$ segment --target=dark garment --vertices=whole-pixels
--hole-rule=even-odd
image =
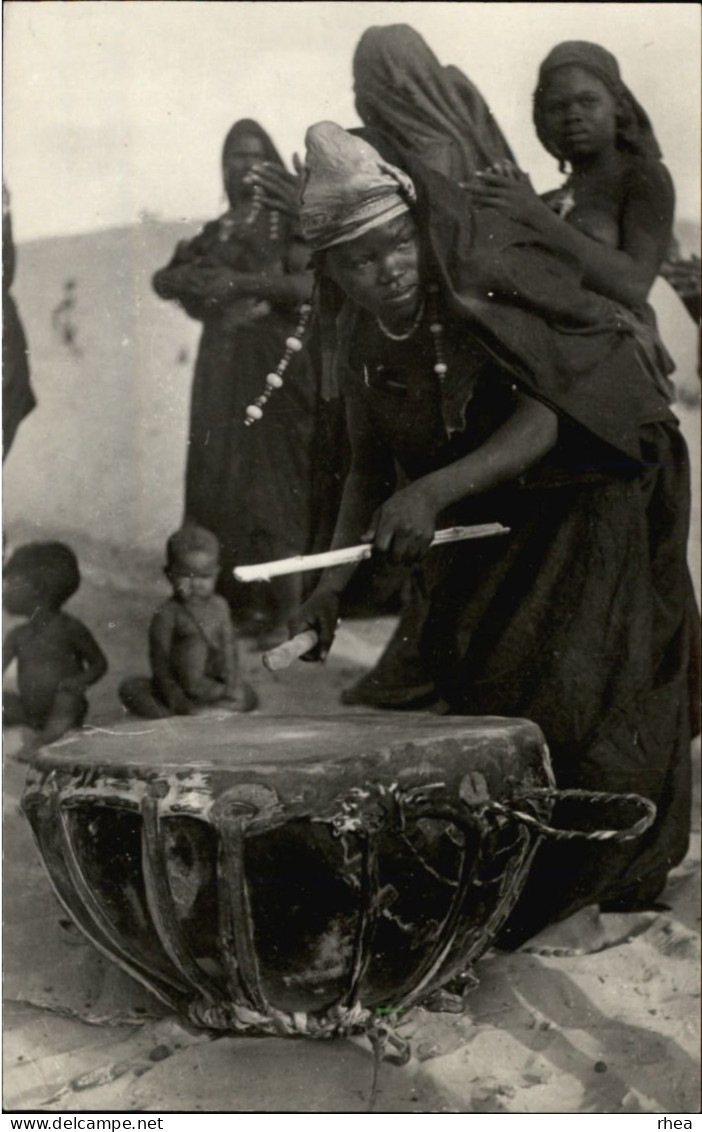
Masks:
[[[248,231],[241,226],[229,235],[223,222],[211,222],[195,240],[178,248],[170,264],[155,275],[154,284],[160,296],[178,300],[190,316],[204,322],[193,381],[186,473],[185,516],[214,533],[220,539],[222,568],[218,588],[231,604],[234,617],[243,622],[250,614],[276,623],[294,599],[277,586],[242,586],[231,576],[234,566],[308,552],[313,536],[311,502],[317,378],[304,352],[295,356],[287,371],[283,388],[275,391],[266,407],[263,419],[245,429],[246,408],[264,391],[267,374],[276,369],[298,320],[294,307],[276,307],[245,297],[225,305],[208,301],[192,284],[203,264],[223,272],[282,272],[285,248],[292,234],[292,225],[280,215],[272,228],[269,214],[264,211]]]
[[[358,43],[353,60],[354,91],[357,111],[366,126],[386,134],[404,149],[421,156],[427,165],[458,181],[467,181],[476,170],[513,156],[487,104],[473,83],[454,66],[443,67],[420,35],[408,25],[367,28]]]
[[[20,424],[37,404],[31,387],[27,344],[22,324],[13,299],[9,294],[3,294],[3,330],[2,355],[3,363],[2,394],[3,460],[7,456]]]
[[[690,827],[690,743],[698,694],[689,674],[698,621],[685,555],[689,515],[689,471],[686,448],[674,419],[668,414],[637,427],[638,463],[562,414],[558,446],[516,483],[465,501],[440,518],[439,524],[500,522],[511,529],[507,536],[432,550],[418,576],[426,615],[419,643],[420,659],[452,714],[523,716],[540,724],[550,748],[558,786],[644,794],[658,805],[657,821],[643,838],[614,848],[591,844],[540,848],[524,894],[510,918],[501,942],[513,947],[550,922],[598,900],[634,907],[658,895],[669,869],[686,854]],[[424,325],[405,343],[384,340],[370,318],[360,318],[344,388],[374,436],[381,436],[412,480],[477,448],[511,412],[514,387],[508,374],[489,363],[476,371],[476,343],[466,325],[446,317],[446,353],[457,384],[467,392],[464,429],[449,438],[442,429],[443,398],[432,375],[430,335]]]
[[[500,500],[481,499],[478,515],[496,517],[510,527],[510,536],[490,544],[476,544],[431,558],[430,605],[421,647],[424,660],[452,713],[522,716],[539,723],[548,741],[558,786],[643,794],[658,805],[658,820],[643,838],[617,847],[546,844],[539,851],[525,891],[504,933],[503,943],[516,946],[553,919],[562,918],[588,903],[620,900],[623,907],[636,907],[659,895],[669,869],[686,855],[690,827],[690,742],[698,689],[690,686],[691,646],[697,635],[696,611],[684,558],[688,517],[687,490],[689,475],[684,442],[673,426],[653,425],[644,431],[650,466],[636,476],[603,476],[601,480],[504,494]]]
[[[236,582],[231,574],[234,567],[308,552],[313,542],[316,518],[312,508],[314,489],[314,443],[317,426],[317,399],[315,376],[304,351],[295,356],[288,369],[283,387],[275,392],[265,408],[263,418],[250,427],[245,426],[246,408],[262,391],[267,373],[274,370],[284,351],[285,340],[295,327],[284,313],[273,312],[259,320],[239,327],[233,340],[228,384],[197,382],[193,394],[191,449],[198,454],[198,467],[194,472],[191,459],[187,484],[187,514],[217,534],[220,541],[222,570],[219,588],[231,604],[234,615],[243,614],[252,596],[264,604],[270,586],[258,588]]]

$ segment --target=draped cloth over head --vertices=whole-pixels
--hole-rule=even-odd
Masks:
[[[367,28],[358,43],[353,60],[354,86],[357,110],[366,125],[381,130],[406,149],[423,158],[427,164],[455,180],[467,181],[476,170],[503,159],[513,159],[512,153],[480,92],[456,67],[443,67],[419,34],[406,24]]]
[[[541,97],[544,93],[552,72],[561,67],[574,66],[589,72],[601,81],[617,100],[619,119],[617,135],[619,147],[639,155],[653,159],[660,159],[662,154],[647,114],[622,80],[616,58],[608,51],[599,45],[585,41],[566,41],[554,47],[540,66],[537,89],[534,96],[534,121],[539,138],[547,149],[541,107]]]
[[[333,122],[321,122],[308,128],[306,139],[306,162],[300,204],[300,216],[303,235],[311,247],[317,251],[355,239],[407,212],[415,195],[411,179],[398,168],[383,159],[377,151],[361,138],[350,134]]]

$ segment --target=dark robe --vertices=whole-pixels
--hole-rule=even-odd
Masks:
[[[3,460],[7,456],[21,421],[32,411],[37,403],[31,386],[27,343],[23,327],[13,298],[10,292],[15,273],[16,257],[9,212],[3,212],[3,275],[2,286],[3,308],[2,363],[2,394]]]
[[[245,410],[264,390],[266,375],[275,369],[284,352],[286,338],[294,332],[298,317],[295,306],[276,306],[244,296],[225,305],[208,302],[191,282],[204,264],[213,271],[280,274],[286,270],[286,253],[297,235],[295,223],[281,213],[273,218],[264,208],[250,228],[240,224],[228,234],[225,218],[207,224],[195,239],[178,246],[170,263],[154,275],[154,286],[160,297],[177,300],[190,316],[204,323],[193,380],[186,474],[185,516],[214,533],[220,539],[222,568],[218,587],[230,604],[235,618],[245,620],[252,611],[263,621],[277,621],[276,586],[243,586],[231,576],[235,566],[308,552],[314,543],[315,514],[311,503],[314,488],[313,445],[316,427],[317,383],[305,352],[295,356],[287,371],[283,388],[274,392],[260,421],[244,428]],[[267,160],[281,162],[267,135],[255,127],[267,144]],[[255,125],[247,121],[244,132],[252,133]]]
[[[420,190],[418,221],[432,275],[440,282],[449,370],[441,393],[433,382],[431,337],[425,324],[403,344],[380,339],[374,321],[347,304],[337,319],[332,371],[352,406],[356,427],[382,437],[411,481],[479,446],[510,413],[510,390],[516,388],[548,405],[560,417],[557,448],[518,481],[454,507],[438,524],[500,521],[510,528],[509,536],[432,551],[418,577],[429,610],[418,641],[421,661],[452,714],[526,716],[544,729],[559,786],[642,794],[657,803],[657,821],[642,838],[614,847],[593,843],[542,845],[524,891],[502,935],[502,944],[515,946],[547,924],[593,902],[622,909],[644,906],[661,892],[669,869],[686,855],[690,825],[690,739],[696,726],[698,618],[685,556],[689,516],[689,468],[685,444],[664,396],[641,372],[634,337],[611,316],[611,305],[582,290],[576,265],[558,260],[528,232],[494,214],[475,226],[465,203],[442,178],[413,164],[410,170]],[[590,811],[593,826],[606,824],[605,815]],[[386,373],[393,373],[393,390],[382,385]]]

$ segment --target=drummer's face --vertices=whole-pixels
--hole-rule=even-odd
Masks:
[[[206,600],[213,595],[219,571],[218,562],[209,553],[202,551],[191,551],[183,555],[171,565],[167,572],[177,598],[182,602]]]
[[[325,268],[330,276],[355,303],[379,317],[385,326],[399,331],[413,321],[421,300],[420,259],[418,234],[412,215],[408,212],[350,241],[330,248],[325,254]]]

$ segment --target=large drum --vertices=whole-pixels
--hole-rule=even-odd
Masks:
[[[519,893],[537,841],[527,822],[549,820],[551,778],[545,742],[538,728],[527,721],[386,713],[339,717],[195,717],[116,726],[113,730],[78,734],[42,751],[30,773],[22,802],[58,898],[93,944],[167,1003],[199,1025],[237,1030],[331,1034],[362,1028],[371,1017],[412,1005],[447,982],[466,975],[502,925]],[[517,807],[526,821],[513,819],[509,807]]]

